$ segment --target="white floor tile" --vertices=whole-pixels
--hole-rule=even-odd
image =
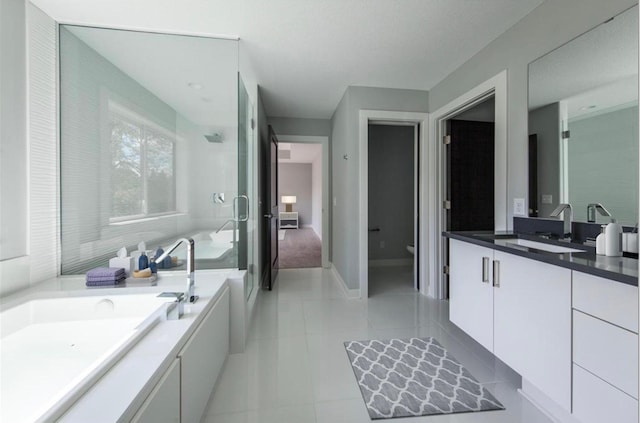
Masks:
[[[216,415],[210,414],[205,418],[203,423],[282,423],[286,422],[307,423],[315,423],[316,421],[314,404],[305,406],[283,407],[272,409],[241,412],[240,413],[218,414]]]
[[[273,291],[263,291],[258,300],[245,353],[230,355],[207,413],[206,423],[332,422],[371,422],[343,345],[344,341],[355,340],[421,337],[433,336],[507,407],[506,411],[497,411],[396,419],[389,420],[390,423],[485,423],[550,423],[544,415],[517,393],[520,377],[448,320],[448,302],[426,298],[413,290],[411,268],[406,266],[402,268],[376,268],[370,275],[370,298],[364,301],[345,298],[343,292],[327,269],[288,269],[280,271],[278,282]]]

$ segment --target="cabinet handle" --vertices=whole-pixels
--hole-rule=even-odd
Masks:
[[[489,281],[489,257],[482,257],[482,282],[484,283],[488,283]]]
[[[497,288],[500,287],[500,261],[498,260],[494,260],[493,263],[493,286]]]

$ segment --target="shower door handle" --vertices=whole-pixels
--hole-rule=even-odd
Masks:
[[[264,214],[266,215],[262,216],[268,219],[272,219],[274,217],[272,213],[271,215],[270,213],[268,214]]]
[[[237,222],[244,222],[248,221],[249,217],[249,198],[245,195],[242,195],[234,197],[233,204],[233,219]],[[237,211],[239,201],[242,197],[245,201],[245,213],[242,218],[238,216]]]

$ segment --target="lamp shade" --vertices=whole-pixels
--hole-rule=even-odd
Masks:
[[[281,199],[282,203],[285,204],[295,204],[296,202],[296,196],[282,196]]]

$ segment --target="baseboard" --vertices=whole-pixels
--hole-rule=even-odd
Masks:
[[[522,382],[522,388],[517,390],[519,393],[552,421],[555,423],[580,423],[571,414],[549,398],[540,390],[525,379],[523,377]]]
[[[342,289],[346,297],[352,299],[361,298],[360,289],[350,289],[346,284],[337,270],[331,262],[331,270],[335,278],[338,282],[338,284]]]
[[[368,267],[379,267],[394,266],[398,266],[413,265],[415,259],[409,258],[405,258],[401,259],[390,259],[368,260]]]

